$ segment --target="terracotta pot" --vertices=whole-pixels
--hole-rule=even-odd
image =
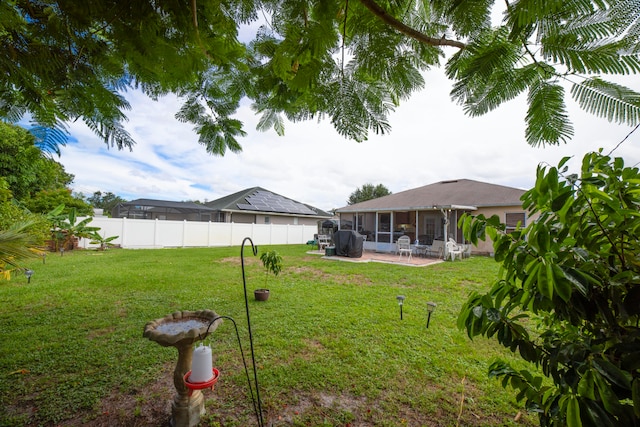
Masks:
[[[270,293],[268,289],[258,289],[254,290],[254,296],[257,301],[266,301],[269,297]]]

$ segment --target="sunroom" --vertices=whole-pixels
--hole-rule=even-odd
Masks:
[[[349,212],[347,208],[340,209],[339,214],[340,220],[339,225],[341,230],[348,229],[354,230],[365,237],[364,249],[385,252],[393,252],[398,238],[404,235],[409,236],[412,242],[422,245],[432,245],[434,240],[447,241],[450,237],[460,243],[464,241],[461,231],[457,226],[458,220],[463,213],[475,211],[477,207],[471,206],[450,205],[412,208],[401,208],[397,210],[360,210]]]

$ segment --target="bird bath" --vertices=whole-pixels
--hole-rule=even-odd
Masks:
[[[202,340],[221,323],[223,319],[217,319],[208,327],[213,320],[219,316],[211,310],[202,310],[200,311],[181,311],[147,323],[144,328],[143,336],[165,347],[172,346],[178,349],[178,359],[173,375],[174,385],[177,392],[172,403],[172,411],[171,426],[176,427],[193,427],[199,424],[200,416],[204,414],[204,397],[199,390],[192,391],[184,384],[184,377],[191,368],[193,353],[193,345],[197,340]]]

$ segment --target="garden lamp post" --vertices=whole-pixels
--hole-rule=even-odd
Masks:
[[[30,283],[31,276],[34,274],[34,271],[30,269],[26,269],[25,271],[25,275],[27,278],[28,283]]]
[[[400,309],[400,319],[403,320],[403,303],[405,299],[405,296],[403,295],[398,295],[396,298],[398,302]]]
[[[437,304],[433,302],[427,302],[428,319],[427,322],[426,328],[429,328],[430,318],[431,318],[431,314],[435,311]]]

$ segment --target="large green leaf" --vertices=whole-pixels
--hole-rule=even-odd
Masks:
[[[580,415],[580,411],[579,402],[576,396],[571,395],[567,402],[567,408],[566,415],[567,427],[582,427],[582,421]]]

